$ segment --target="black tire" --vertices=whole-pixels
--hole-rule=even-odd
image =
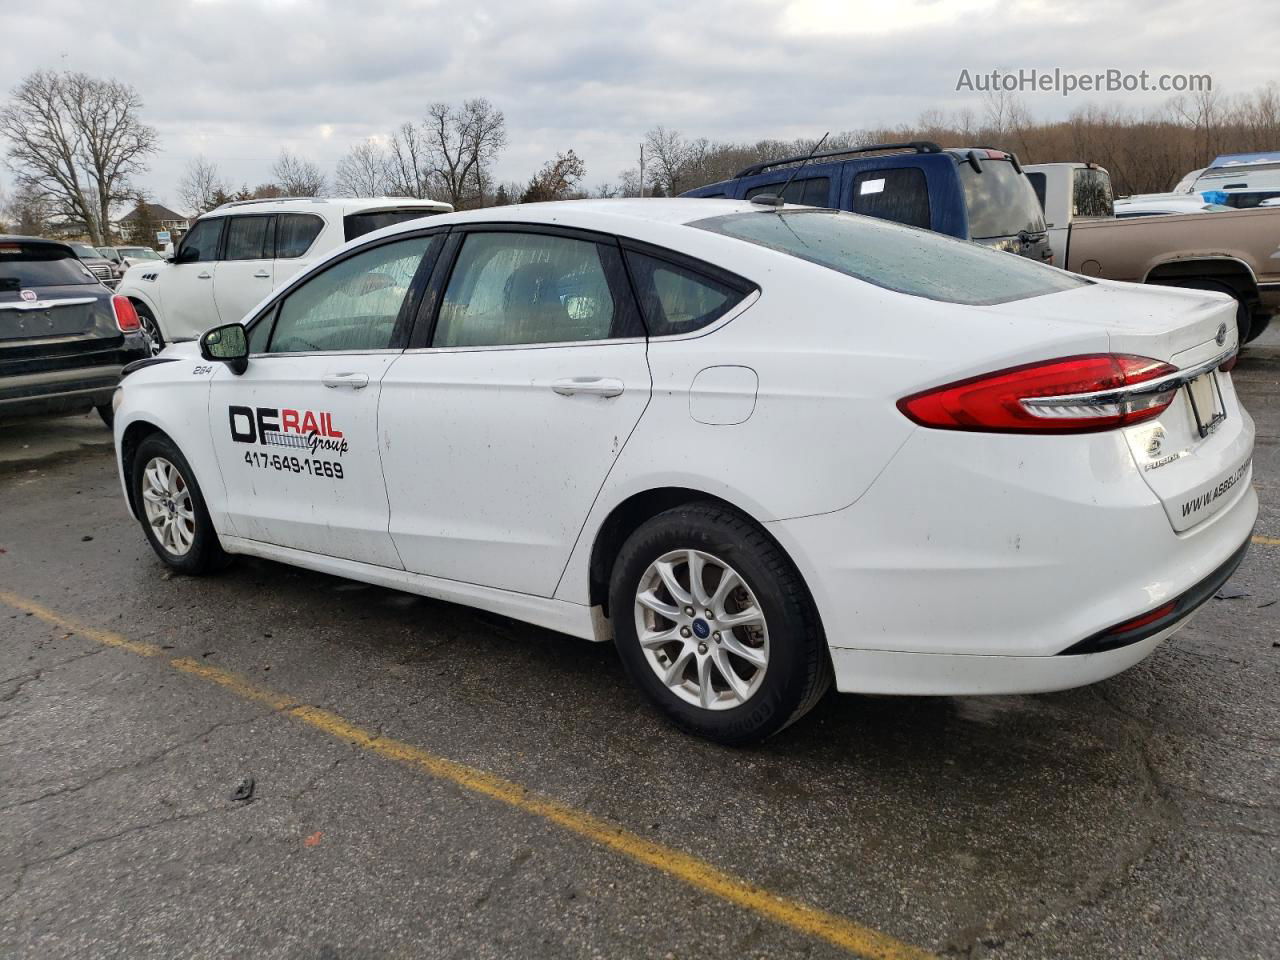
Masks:
[[[1212,280],[1190,279],[1175,279],[1166,281],[1155,281],[1159,285],[1163,285],[1225,293],[1235,299],[1237,305],[1236,316],[1236,321],[1238,333],[1238,344],[1242,345],[1252,339],[1252,325],[1250,311],[1248,305],[1240,299],[1236,291],[1227,284]]]
[[[188,462],[173,442],[164,434],[152,433],[139,444],[131,465],[131,489],[141,525],[148,540],[160,559],[173,570],[186,574],[200,575],[225,566],[229,558],[221,546],[213,526],[198,483]],[[156,528],[148,521],[144,498],[144,474],[150,464],[158,458],[167,462],[175,468],[182,481],[181,487],[189,496],[192,521],[185,526],[191,535],[189,546],[181,554],[165,545]]]
[[[157,320],[148,307],[138,300],[133,300],[136,311],[152,356],[156,355],[167,345]]]
[[[817,612],[797,570],[774,541],[753,521],[731,508],[709,501],[675,507],[650,519],[629,536],[614,561],[610,586],[610,611],[617,649],[628,675],[667,717],[683,730],[726,745],[735,746],[757,742],[775,734],[804,715],[822,698],[832,682],[829,653]],[[636,595],[652,564],[670,552],[690,549],[710,555],[736,572],[756,599],[768,626],[768,662],[755,690],[740,704],[716,711],[684,700],[660,678],[640,645],[636,621]],[[697,643],[673,639],[672,644]]]
[[[114,424],[114,410],[111,404],[101,404],[94,408],[108,428],[113,428]]]
[[[1251,342],[1255,340],[1267,330],[1272,320],[1272,315],[1254,315],[1251,319],[1251,324],[1248,336],[1245,342]]]

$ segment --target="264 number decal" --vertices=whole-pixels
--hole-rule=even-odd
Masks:
[[[343,466],[341,462],[279,454],[269,455],[255,451],[249,451],[244,454],[245,462],[252,466],[298,474],[306,473],[315,476],[343,479]]]

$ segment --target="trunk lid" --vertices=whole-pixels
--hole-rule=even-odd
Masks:
[[[1041,299],[1041,317],[1057,322],[1104,330],[1112,353],[1151,357],[1185,372],[1202,371],[1192,382],[1180,388],[1169,407],[1157,418],[1121,430],[1144,481],[1163,506],[1173,529],[1181,534],[1212,518],[1235,502],[1250,482],[1254,431],[1252,421],[1240,405],[1229,374],[1217,370],[1220,360],[1236,351],[1235,301],[1224,295],[1185,289],[1141,286],[1104,281],[1088,287]],[[999,308],[1027,307],[1036,303],[1035,299]]]

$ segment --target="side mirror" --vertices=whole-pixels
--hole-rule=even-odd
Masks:
[[[223,362],[237,375],[243,374],[247,368],[249,351],[245,328],[239,323],[230,323],[210,329],[202,335],[199,342],[201,355],[205,360]]]

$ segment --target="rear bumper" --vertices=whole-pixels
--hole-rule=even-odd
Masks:
[[[1233,489],[1217,513],[1182,534],[1172,530],[1164,508],[1141,476],[1121,434],[1034,438],[921,430],[912,436],[857,504],[835,513],[772,522],[766,525],[798,565],[819,609],[842,691],[921,693],[1024,692],[1064,688],[1107,676],[1137,662],[1186,619],[1188,607],[1176,609],[1177,623],[1160,622],[1160,632],[1116,649],[1072,656],[1056,656],[1088,638],[1159,608],[1234,567],[1257,519],[1257,494],[1247,482]]]
[[[146,356],[145,347],[138,350],[119,350],[95,359],[109,361],[65,368],[10,375],[0,377],[0,419],[80,412],[110,402],[113,393],[120,380],[124,364]]]

